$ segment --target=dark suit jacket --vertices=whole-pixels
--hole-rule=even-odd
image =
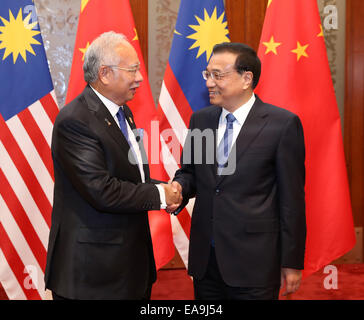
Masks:
[[[160,209],[160,200],[158,189],[153,184],[141,183],[139,168],[128,161],[129,146],[121,131],[107,109],[88,85],[82,94],[61,110],[55,122],[52,139],[52,152],[55,178],[54,199],[45,277],[46,287],[63,297],[74,299],[137,299],[142,298],[147,288],[156,278],[156,273],[147,210]],[[150,181],[148,165],[143,165],[147,183]],[[126,108],[126,118],[132,117],[130,109]]]
[[[299,118],[289,111],[264,103],[257,97],[236,141],[236,168],[233,175],[217,176],[217,163],[207,164],[204,145],[202,164],[182,163],[181,169],[177,171],[174,179],[182,185],[184,200],[196,196],[191,225],[188,273],[200,280],[204,275],[207,267],[212,237],[214,239],[217,262],[224,281],[230,286],[247,287],[260,287],[280,284],[280,267],[303,269],[306,230],[305,215],[305,169],[304,165],[305,153],[303,131]],[[210,106],[193,114],[190,121],[190,128],[203,130],[211,128],[216,132],[221,111],[220,107]],[[195,139],[188,136],[183,150],[192,148],[192,156],[201,151],[194,149]]]

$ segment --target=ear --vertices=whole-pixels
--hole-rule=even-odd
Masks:
[[[243,82],[243,85],[244,89],[252,88],[253,80],[253,73],[250,71],[246,71],[242,76],[244,84]]]
[[[105,66],[101,66],[99,69],[98,74],[99,79],[104,85],[108,85],[106,84],[110,83],[110,77],[112,76],[111,73],[111,69]]]

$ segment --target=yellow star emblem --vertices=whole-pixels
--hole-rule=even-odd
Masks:
[[[208,62],[212,53],[213,48],[215,44],[225,42],[230,42],[230,39],[228,37],[227,21],[224,21],[225,12],[222,12],[218,18],[217,9],[216,6],[210,16],[206,9],[204,9],[204,19],[197,16],[194,16],[198,23],[197,25],[190,25],[188,26],[196,32],[187,36],[188,39],[196,40],[190,47],[189,50],[196,48],[198,48],[196,59],[200,57],[204,53],[206,53],[206,61]]]
[[[136,28],[134,28],[135,35],[133,39],[131,40],[133,41],[137,41],[138,40],[138,36]]]
[[[81,13],[82,13],[86,6],[90,0],[81,0]]]
[[[321,24],[319,25],[320,29],[320,33],[316,36],[319,37],[324,37],[323,30],[323,28]]]
[[[79,49],[83,54],[82,61],[84,61],[85,55],[85,54],[87,50],[90,45],[90,44],[88,41],[85,48],[79,48]]]
[[[23,14],[22,9],[19,9],[16,19],[10,9],[9,11],[9,21],[2,17],[0,17],[0,21],[4,24],[0,27],[0,49],[5,49],[2,61],[4,60],[11,54],[13,54],[13,63],[15,64],[19,55],[23,58],[24,62],[27,62],[27,51],[35,56],[36,54],[33,49],[32,45],[42,45],[37,39],[33,38],[41,32],[32,29],[36,27],[38,22],[30,23],[31,15],[32,14],[28,14],[23,20]]]
[[[174,32],[176,34],[182,36],[182,34],[175,29]]]
[[[308,53],[307,55],[306,50],[309,45],[307,44],[302,46],[298,40],[297,42],[297,48],[291,51],[292,52],[296,54],[297,54],[297,61],[299,61],[302,56],[307,57],[308,57]]]
[[[274,37],[272,35],[269,42],[263,42],[263,45],[267,47],[265,54],[269,54],[267,53],[272,52],[276,55],[277,55],[277,47],[281,45],[283,43],[279,43],[274,41]]]
[[[267,9],[269,7],[273,0],[268,0]]]

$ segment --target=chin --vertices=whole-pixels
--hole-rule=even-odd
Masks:
[[[134,97],[134,95],[132,94],[128,94],[125,98],[125,102],[132,100]]]
[[[219,103],[218,99],[214,98],[210,98],[210,104],[214,105],[218,105]]]

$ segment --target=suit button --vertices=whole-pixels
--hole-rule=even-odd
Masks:
[[[217,188],[216,190],[215,188],[215,194],[218,195],[219,195],[220,191],[221,190]]]

